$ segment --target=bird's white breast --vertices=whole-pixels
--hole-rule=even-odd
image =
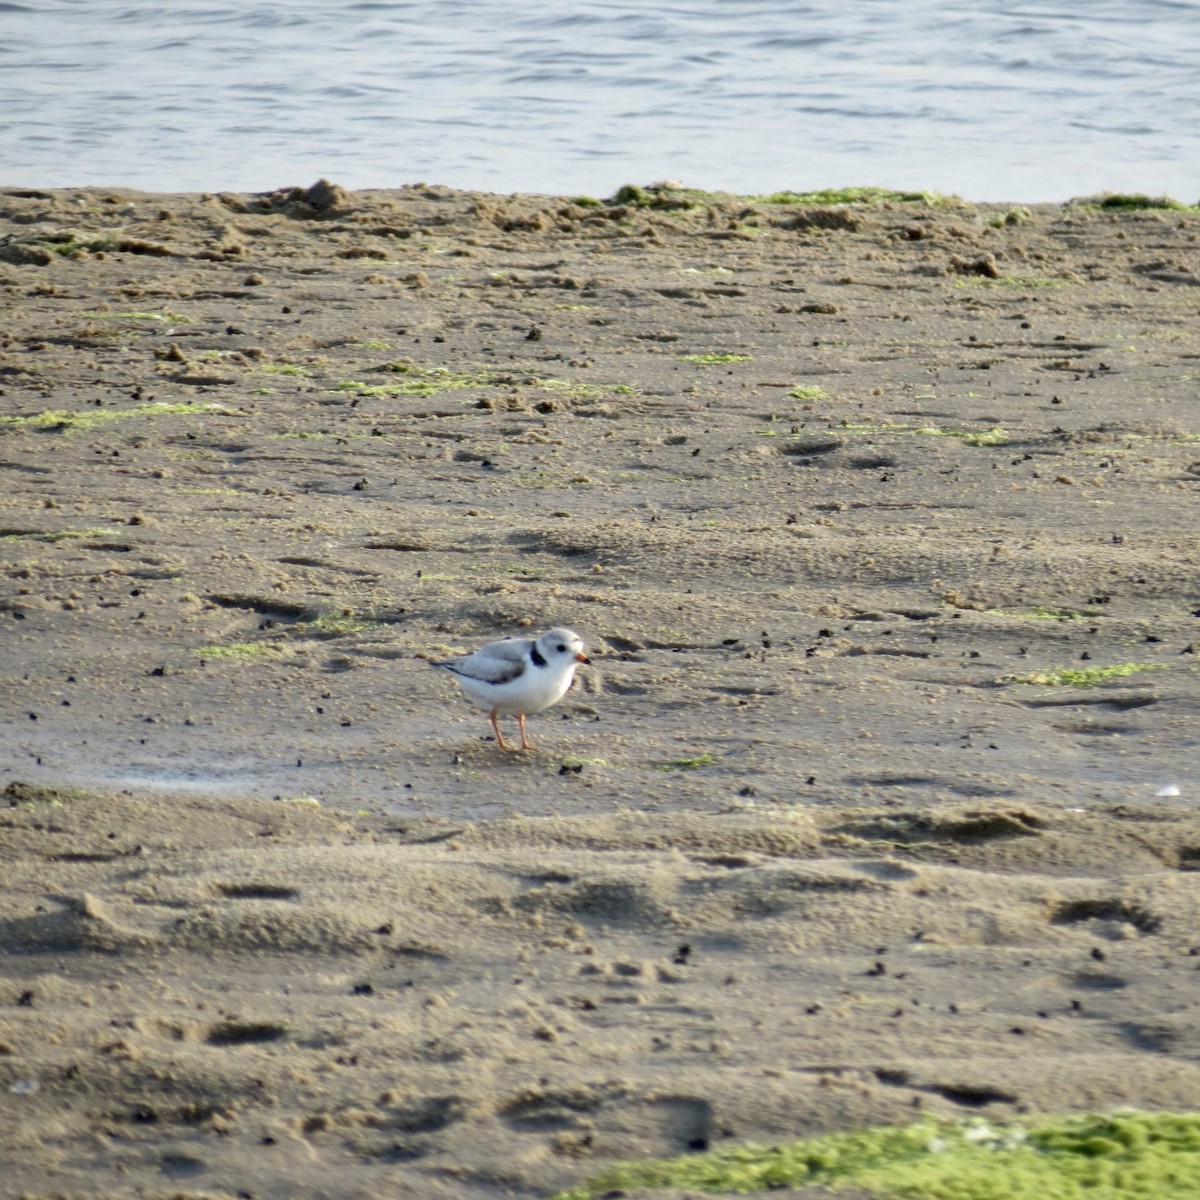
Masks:
[[[530,664],[516,680],[501,684],[493,684],[460,675],[458,679],[466,696],[480,708],[511,716],[535,713],[553,705],[566,693],[573,679],[576,663],[571,663],[562,668],[540,667]]]

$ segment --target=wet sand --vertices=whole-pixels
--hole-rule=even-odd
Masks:
[[[1200,1106],[1196,1019],[1200,594],[1195,533],[1200,474],[1198,213],[883,204],[830,208],[662,193],[642,206],[423,188],[352,194],[323,186],[260,197],[0,190],[0,435],[3,439],[0,806],[0,1140],[17,1195],[537,1196],[613,1159],[945,1114]],[[428,661],[552,623],[579,629],[594,659],[562,704],[528,722],[535,753],[502,754],[486,721]],[[1138,667],[1091,683],[1054,671]]]

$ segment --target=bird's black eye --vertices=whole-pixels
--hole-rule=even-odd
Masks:
[[[565,645],[560,643],[557,647],[557,652],[561,653],[565,653],[567,649]]]

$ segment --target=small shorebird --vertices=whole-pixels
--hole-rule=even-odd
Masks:
[[[521,750],[533,749],[526,736],[525,716],[546,709],[562,698],[572,683],[577,665],[589,663],[580,636],[566,628],[554,628],[534,639],[506,638],[485,645],[473,653],[456,659],[432,664],[452,672],[468,698],[478,707],[488,711],[500,749],[508,749],[498,723],[498,716],[516,716],[521,733]]]

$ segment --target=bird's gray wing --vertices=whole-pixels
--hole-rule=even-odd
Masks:
[[[495,684],[507,683],[519,677],[525,669],[530,655],[531,640],[514,638],[492,642],[470,655],[444,663],[438,663],[454,673],[464,677]]]

